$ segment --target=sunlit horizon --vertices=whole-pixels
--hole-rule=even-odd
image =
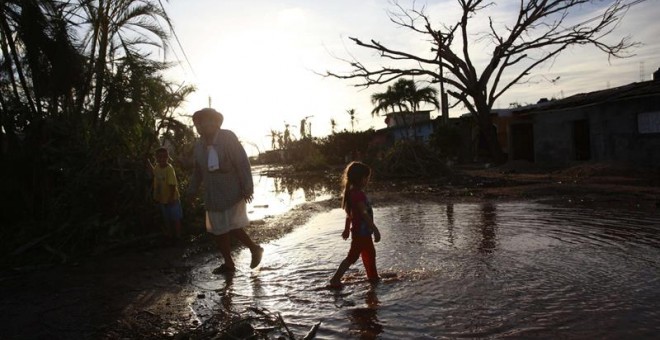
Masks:
[[[318,72],[348,70],[348,66],[338,59],[354,55],[364,62],[378,66],[381,61],[375,53],[354,46],[348,38],[373,39],[394,47],[429,48],[430,44],[414,40],[418,37],[391,23],[387,15],[392,6],[388,0],[376,0],[360,3],[343,0],[330,3],[313,3],[306,1],[254,1],[247,5],[239,1],[173,1],[165,5],[187,59],[179,51],[176,56],[181,63],[166,74],[173,81],[197,86],[197,91],[190,95],[179,113],[186,115],[209,105],[226,115],[223,128],[232,130],[240,137],[250,156],[271,148],[270,131],[283,131],[287,123],[295,138],[299,137],[300,121],[307,116],[313,138],[331,134],[331,118],[337,123],[336,131],[352,130],[348,109],[356,109],[355,130],[385,128],[384,117],[372,117],[371,93],[384,91],[385,86],[374,86],[366,89],[353,87],[357,82],[321,77]],[[531,82],[514,87],[496,103],[496,108],[508,108],[510,103],[534,103],[541,98],[563,98],[579,93],[596,91],[652,78],[652,73],[660,67],[660,46],[655,35],[660,31],[660,25],[654,17],[656,2],[650,0],[631,7],[611,38],[628,35],[643,45],[630,52],[636,55],[625,59],[611,59],[594,48],[571,48],[553,62],[535,69]],[[437,23],[446,23],[441,12],[457,6],[454,0],[426,1],[428,14]],[[449,111],[452,118],[465,113],[465,109],[459,107]],[[503,18],[509,10],[505,4],[497,8]],[[399,1],[405,7],[410,6],[411,1]],[[560,77],[554,84],[547,80]],[[435,109],[431,116],[438,116]],[[584,13],[588,17],[595,13]]]

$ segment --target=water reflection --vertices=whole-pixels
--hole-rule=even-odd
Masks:
[[[233,293],[232,286],[233,288],[233,282],[234,274],[230,273],[225,275],[225,286],[217,291],[220,297],[220,303],[225,311],[230,313],[237,312],[233,309],[235,308],[232,297]]]
[[[447,203],[445,208],[447,224],[447,238],[450,245],[454,245],[454,207],[453,203]]]
[[[378,299],[375,287],[367,291],[365,295],[365,302],[366,306],[361,308],[353,308],[349,313],[349,321],[351,322],[350,333],[356,335],[361,339],[376,339],[383,331],[383,326],[378,319],[377,313],[380,302]]]
[[[293,198],[297,190],[302,190],[305,201],[315,201],[319,196],[327,194],[330,190],[328,181],[323,177],[305,177],[303,178],[274,178],[274,193],[276,194],[285,193],[289,195],[289,198]]]
[[[489,254],[493,252],[496,248],[496,208],[494,204],[490,203],[483,203],[480,208],[480,215],[481,219],[480,223],[481,237],[481,241],[478,246],[478,251],[483,254]]]
[[[337,183],[333,183],[325,177],[321,176],[289,177],[271,177],[264,171],[268,168],[260,167],[253,167],[254,199],[248,206],[248,217],[253,221],[280,214],[290,210],[300,204],[307,202],[314,202],[331,198],[338,185]]]
[[[312,324],[322,321],[317,337],[335,339],[358,338],[410,339],[417,338],[651,338],[659,332],[660,279],[657,274],[660,263],[660,213],[623,210],[603,211],[529,203],[440,204],[434,203],[405,202],[398,205],[376,208],[373,213],[384,238],[376,245],[381,273],[395,273],[399,278],[372,286],[364,280],[364,268],[356,264],[347,274],[353,279],[339,292],[323,289],[337,265],[344,257],[349,245],[338,236],[343,226],[344,213],[339,209],[317,215],[306,224],[280,239],[265,245],[266,255],[260,269],[255,271],[240,267],[233,281],[226,284],[226,299],[218,301],[223,307],[208,305],[208,309],[240,310],[255,305],[281,313],[295,334],[305,334]],[[211,269],[207,263],[200,265],[194,286],[215,290],[224,284],[223,279],[206,275]],[[238,250],[236,263],[249,263],[249,250]]]

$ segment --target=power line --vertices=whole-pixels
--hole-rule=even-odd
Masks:
[[[158,0],[158,2],[162,10],[165,15],[165,19],[176,41],[178,46],[183,54],[184,58],[190,69],[190,70],[195,78],[197,77],[195,72],[184,49],[171,21],[162,2],[162,0]],[[177,58],[178,60],[178,55]]]

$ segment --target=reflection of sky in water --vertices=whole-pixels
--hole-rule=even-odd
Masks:
[[[254,194],[254,199],[248,206],[248,218],[253,221],[280,214],[287,212],[297,205],[307,202],[311,202],[329,199],[332,195],[330,185],[326,179],[322,178],[290,178],[270,177],[261,174],[262,167],[253,167]]]
[[[249,270],[250,252],[243,248],[235,251],[238,271],[232,282],[210,273],[218,265],[217,254],[212,254],[194,270],[194,286],[207,294],[207,298],[194,300],[193,310],[201,317],[221,308],[239,312],[249,306],[262,307],[281,314],[294,334],[303,335],[314,323],[323,322],[316,336],[323,339],[370,338],[396,339],[481,338],[537,338],[624,339],[655,338],[660,330],[658,306],[660,302],[658,269],[660,265],[660,213],[618,209],[592,210],[581,207],[561,207],[532,203],[442,203],[405,201],[400,204],[380,208],[375,201],[374,218],[384,238],[376,246],[378,267],[381,275],[388,275],[381,284],[371,287],[365,280],[363,264],[359,261],[349,269],[344,279],[346,286],[340,292],[322,289],[347,252],[351,242],[340,239],[344,214],[339,208],[315,215],[305,224],[279,239],[263,244],[265,255],[260,268]]]

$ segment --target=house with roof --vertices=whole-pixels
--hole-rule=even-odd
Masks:
[[[390,147],[399,141],[408,140],[413,140],[428,143],[434,130],[434,122],[430,117],[430,109],[425,111],[407,112],[396,112],[385,115],[385,119],[386,127],[375,131],[375,135],[369,147],[373,149],[377,148]]]
[[[383,129],[389,132],[393,139],[393,142],[404,140],[413,140],[428,143],[434,130],[434,124],[430,117],[430,110],[423,110],[425,111],[407,112],[409,111],[391,113],[387,114],[385,121],[387,127]]]
[[[579,161],[614,162],[625,162],[641,166],[660,167],[660,68],[651,81],[634,83],[610,89],[579,94],[562,99],[544,102],[514,110],[508,125],[509,151],[509,160],[523,159],[546,165],[566,165]]]
[[[367,148],[369,152],[374,154],[378,158],[382,157],[385,151],[400,141],[406,140],[423,142],[428,144],[434,131],[435,122],[430,117],[430,109],[425,111],[407,112],[409,111],[389,113],[385,117],[386,127],[375,131],[373,136]]]

